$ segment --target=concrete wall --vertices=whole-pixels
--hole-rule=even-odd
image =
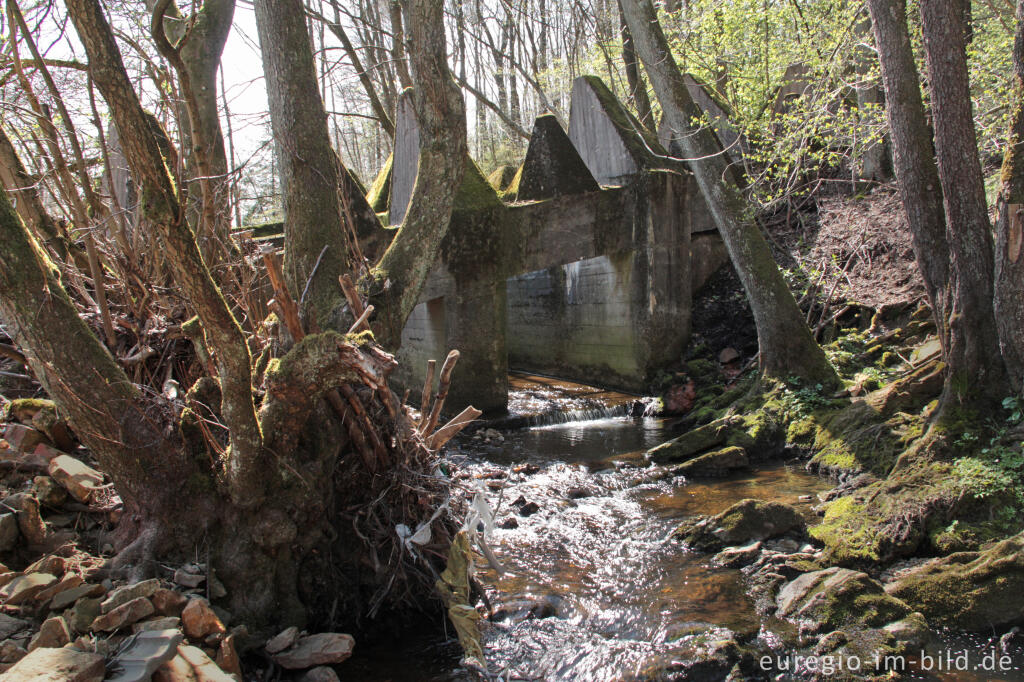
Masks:
[[[508,280],[508,318],[507,331],[509,362],[512,368],[572,377],[604,385],[637,389],[642,388],[644,369],[639,365],[636,333],[633,324],[635,297],[632,257],[618,257],[601,256],[514,277]]]

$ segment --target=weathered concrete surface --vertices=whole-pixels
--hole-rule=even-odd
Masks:
[[[521,201],[542,200],[567,195],[598,191],[600,187],[554,116],[546,113],[536,119],[520,178],[516,200]]]
[[[641,127],[597,78],[583,77],[575,82],[568,141],[555,120],[538,120],[540,134],[519,176],[519,197],[532,200],[505,204],[471,161],[442,248],[441,258],[403,332],[396,380],[418,393],[428,359],[442,360],[451,348],[461,353],[446,407],[454,411],[470,403],[491,413],[506,408],[508,364],[620,388],[641,390],[656,370],[677,358],[689,336],[692,292],[723,262],[724,251],[691,175],[681,164],[668,158],[655,137]],[[416,122],[411,115],[399,117],[392,178],[391,214],[408,203],[412,185],[402,180],[415,177],[418,135],[402,129]],[[691,234],[700,234],[692,253]],[[586,177],[609,186],[600,188]]]
[[[391,188],[388,222],[391,226],[401,224],[407,212],[413,189],[418,168],[419,150],[419,133],[413,108],[411,90],[407,89],[398,99],[395,118],[396,130],[392,159],[392,167]]]

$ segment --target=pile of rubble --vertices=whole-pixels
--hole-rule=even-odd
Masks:
[[[0,485],[0,622],[0,681],[9,682],[35,680],[145,682],[242,682],[242,657],[251,654],[257,668],[279,667],[289,671],[306,671],[299,679],[309,682],[331,682],[339,679],[329,666],[349,658],[355,645],[351,635],[336,633],[306,634],[292,627],[266,642],[250,635],[244,625],[231,626],[231,615],[214,603],[228,594],[211,568],[196,562],[164,571],[166,576],[126,585],[99,578],[109,546],[89,551],[119,518],[122,504],[104,474],[89,465],[48,401],[11,402],[6,408],[7,423],[0,422],[0,464],[5,470]]]

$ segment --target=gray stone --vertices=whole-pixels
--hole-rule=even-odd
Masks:
[[[92,624],[101,614],[101,610],[100,605],[102,600],[99,598],[79,598],[71,609],[65,611],[65,615],[72,630],[78,633],[83,633],[88,632]]]
[[[121,605],[141,597],[150,598],[160,586],[160,581],[154,578],[133,584],[120,587],[112,591],[102,603],[101,607],[104,614]]]
[[[155,610],[151,602],[146,597],[139,597],[120,605],[96,618],[90,627],[94,631],[107,632],[119,630],[153,614]]]
[[[762,548],[762,544],[759,540],[744,546],[726,548],[714,557],[713,561],[720,566],[730,568],[738,568],[752,563],[758,556]]]
[[[132,627],[134,632],[172,630],[180,629],[181,619],[177,617],[166,616],[150,620],[135,623]]]
[[[299,630],[296,626],[291,626],[281,632],[267,642],[265,646],[266,651],[271,654],[275,654],[285,650],[293,645],[297,639],[299,634]]]
[[[177,655],[177,650],[184,637],[178,630],[139,631],[129,645],[119,653],[110,664],[111,674],[105,679],[109,682],[148,682],[157,669]]]
[[[28,651],[31,652],[38,648],[58,648],[68,644],[71,640],[71,633],[67,623],[61,616],[54,616],[43,622],[39,630],[31,640],[28,646]]]
[[[70,606],[80,599],[86,597],[98,597],[104,594],[105,591],[102,585],[96,584],[82,584],[75,587],[57,593],[50,602],[50,609],[56,611],[62,610]]]
[[[289,669],[303,669],[321,665],[339,663],[351,656],[354,646],[354,640],[350,635],[337,633],[320,633],[301,637],[292,648],[273,656],[273,660],[284,668]]]
[[[10,616],[6,614],[0,613],[0,640],[4,640],[21,631],[29,627],[30,623],[27,621]]]

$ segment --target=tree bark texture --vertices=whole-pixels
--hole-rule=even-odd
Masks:
[[[1024,0],[1017,0],[1017,29],[1013,57],[1015,90],[1008,142],[1003,162],[999,200],[999,216],[996,229],[995,276],[994,306],[1001,350],[1007,369],[1012,389],[1019,394],[1024,390],[1024,233],[1024,128]]]
[[[994,249],[972,111],[966,56],[966,30],[962,0],[926,0],[920,7],[929,81],[936,153],[946,217],[946,236],[949,247],[951,279],[947,388],[959,399],[987,398],[997,403],[1007,392],[1006,371],[1000,352],[994,312]]]
[[[285,219],[285,276],[291,293],[307,316],[311,311],[322,328],[341,328],[340,305],[343,301],[337,279],[348,272],[348,247],[339,197],[339,162],[330,142],[326,113],[319,89],[302,0],[255,0],[255,9],[273,132],[279,164]]]

